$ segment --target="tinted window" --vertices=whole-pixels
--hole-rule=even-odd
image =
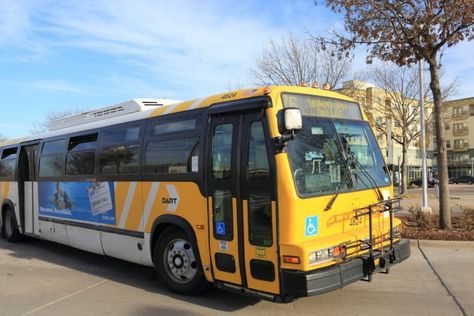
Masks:
[[[11,148],[9,149],[4,149],[2,155],[2,159],[16,159],[17,155],[17,148]]]
[[[198,172],[198,159],[199,153],[198,138],[195,137],[191,138],[187,138],[154,142],[148,143],[146,147],[146,173],[179,173]]]
[[[261,192],[263,193],[253,193],[249,194],[249,239],[251,244],[259,246],[265,246],[267,247],[272,245],[272,214],[271,201],[270,197],[267,193]]]
[[[227,179],[231,177],[232,148],[233,123],[228,123],[215,126],[213,141],[212,146],[212,174],[215,179]]]
[[[138,173],[139,159],[139,144],[135,145],[123,145],[101,148],[99,162],[100,160],[99,169],[99,173],[104,174],[134,174]]]
[[[139,140],[140,132],[140,126],[129,126],[127,127],[121,127],[103,130],[101,137],[101,145],[107,145],[120,143],[133,142]]]
[[[182,120],[178,121],[163,123],[158,123],[152,127],[150,132],[150,136],[156,136],[170,133],[174,133],[193,130],[195,129],[197,119],[193,118],[193,119]]]
[[[61,175],[64,163],[63,158],[64,157],[63,152],[65,148],[65,139],[55,140],[56,141],[45,142],[42,149],[39,166],[39,177],[60,177]]]
[[[16,159],[5,159],[0,161],[0,177],[5,178],[9,178],[14,177],[15,173]]]
[[[76,152],[68,153],[66,157],[66,174],[71,175],[94,175],[95,152],[91,151],[85,152]]]
[[[251,124],[249,147],[248,170],[248,179],[251,180],[264,179],[268,178],[270,173],[269,168],[269,164],[266,145],[264,132],[263,125],[261,121],[256,121]]]
[[[47,142],[44,143],[42,151],[42,155],[45,155],[55,153],[61,153],[64,151],[65,147],[65,140],[63,139],[59,140],[58,140]]]
[[[16,161],[17,153],[17,148],[12,148],[8,149],[4,149],[2,155],[2,160],[0,160],[0,177],[5,178],[11,178],[15,176]]]
[[[39,171],[39,176],[42,177],[60,177],[63,167],[64,162],[63,161],[63,154],[50,154],[52,155],[42,156],[40,160]]]
[[[71,137],[69,142],[68,151],[76,151],[91,150],[96,148],[97,142],[97,133],[93,133],[95,134],[86,135],[75,137]]]

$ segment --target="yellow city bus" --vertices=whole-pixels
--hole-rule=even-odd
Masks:
[[[154,267],[163,283],[173,291],[186,294],[198,294],[209,284],[236,292],[280,302],[288,302],[295,298],[328,292],[362,279],[370,280],[374,272],[387,270],[410,256],[409,242],[400,238],[400,221],[393,217],[395,200],[389,172],[365,115],[353,100],[341,94],[317,88],[274,86],[223,93],[210,97],[154,107],[150,110],[120,115],[120,108],[64,119],[48,132],[1,145],[0,180],[2,236],[9,241],[17,241],[24,235],[45,239],[92,252]]]

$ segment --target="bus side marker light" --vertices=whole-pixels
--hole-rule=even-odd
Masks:
[[[196,229],[203,230],[204,229],[204,225],[200,224],[197,224],[196,227]]]
[[[285,256],[284,254],[283,259],[284,263],[295,264],[300,264],[301,262],[300,258],[297,256]]]
[[[266,96],[267,95],[271,93],[271,89],[269,87],[265,87],[263,88],[263,92]]]

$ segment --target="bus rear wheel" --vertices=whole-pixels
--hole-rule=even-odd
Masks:
[[[193,245],[186,233],[176,228],[172,227],[162,232],[157,241],[154,248],[154,261],[156,269],[160,279],[168,288],[177,293],[189,295],[196,295],[202,293],[207,287],[207,283],[201,266],[199,262],[197,249]]]
[[[2,234],[7,241],[11,242],[15,242],[20,240],[21,236],[21,234],[18,229],[15,216],[13,211],[12,211],[9,207],[4,210],[3,215],[3,221]]]

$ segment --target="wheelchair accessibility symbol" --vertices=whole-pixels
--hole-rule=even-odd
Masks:
[[[216,234],[219,235],[225,235],[225,223],[223,222],[216,222]]]
[[[318,234],[318,216],[313,216],[309,217],[306,217],[305,233],[306,237],[309,237],[314,236]]]

